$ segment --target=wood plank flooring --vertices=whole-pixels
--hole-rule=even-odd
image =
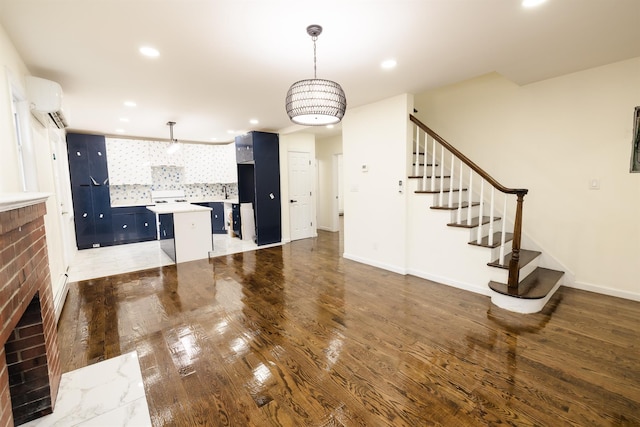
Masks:
[[[59,324],[62,370],[68,371],[137,349],[151,416],[154,426],[473,426],[489,425],[584,426],[640,425],[640,303],[562,287],[541,314],[517,315],[492,306],[486,297],[409,276],[403,276],[341,258],[341,243],[338,233],[319,232],[318,238],[297,241],[283,246],[81,282],[73,283]]]

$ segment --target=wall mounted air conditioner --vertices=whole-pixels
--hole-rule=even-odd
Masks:
[[[60,129],[69,126],[63,112],[62,105],[63,92],[61,87],[58,83],[48,80],[31,76],[26,76],[26,85],[27,95],[32,113],[45,124],[46,116],[51,118],[56,126]]]

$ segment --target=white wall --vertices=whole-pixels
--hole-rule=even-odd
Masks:
[[[288,152],[292,151],[305,152],[310,152],[310,159],[316,159],[315,134],[303,133],[279,134],[280,167],[281,197],[282,231],[282,241],[286,243],[291,240],[290,227],[289,202],[289,186],[288,163]],[[311,200],[312,206],[312,218],[316,217],[316,201],[314,196]],[[316,235],[317,221],[313,220],[313,234]],[[312,164],[311,176],[316,177],[316,172],[314,164]],[[314,178],[314,195],[316,191]]]
[[[62,233],[59,220],[58,203],[52,166],[52,151],[48,131],[27,113],[26,119],[30,121],[31,125],[30,131],[22,133],[26,143],[33,150],[28,150],[28,164],[34,165],[35,171],[31,174],[35,177],[33,184],[29,186],[29,190],[43,192],[52,194],[46,202],[47,212],[44,218],[48,251],[51,281],[55,302],[59,302],[67,266],[65,264],[62,257],[63,250],[62,239],[66,238]],[[17,53],[2,27],[0,27],[0,63],[2,67],[4,77],[0,79],[0,150],[2,154],[0,158],[0,193],[22,192],[22,187],[16,141],[16,136],[12,113],[12,98],[10,88],[11,81],[19,85],[20,91],[24,93],[24,77],[29,73],[24,63]],[[67,153],[59,153],[65,157]]]
[[[581,288],[640,300],[640,289],[637,263],[640,258],[640,174],[629,174],[634,107],[640,104],[640,58],[629,60],[519,87],[496,73],[417,95],[415,99],[418,118],[433,129],[506,186],[529,188],[529,193],[524,200],[524,233],[548,254],[563,264],[575,279],[574,285]],[[588,189],[591,179],[599,179],[600,190]]]
[[[344,207],[345,211],[344,226],[344,257],[363,262],[389,270],[404,273],[406,269],[406,193],[398,193],[398,180],[406,184],[407,170],[407,152],[410,145],[410,133],[408,117],[413,105],[412,95],[403,94],[375,103],[349,110],[343,120],[344,192]],[[367,168],[366,173],[361,169],[364,164]]]
[[[327,231],[339,231],[333,221],[335,200],[334,199],[334,180],[337,179],[334,172],[338,166],[335,164],[337,160],[336,155],[342,153],[342,134],[330,137],[323,138],[316,140],[316,150],[318,166],[317,220],[318,228]]]
[[[12,112],[12,100],[10,88],[10,81],[17,81],[24,88],[24,76],[28,74],[28,70],[3,29],[0,25],[0,64],[2,68],[2,76],[0,80],[0,149],[2,153],[0,157],[0,192],[22,192],[22,187],[19,169],[19,163]]]

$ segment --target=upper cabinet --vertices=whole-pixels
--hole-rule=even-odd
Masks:
[[[90,186],[109,185],[109,178],[107,166],[107,155],[104,136],[72,133],[67,133],[68,152],[70,168],[71,186],[78,186],[83,185]]]
[[[135,140],[111,138],[106,138],[106,147],[109,159],[108,164],[108,169],[111,185],[125,185],[129,184],[152,185],[152,180],[150,154],[150,142],[145,140]]]
[[[173,143],[166,141],[149,141],[150,147],[149,153],[151,166],[177,166],[181,167],[185,165],[184,156],[184,151],[185,144],[179,143]]]
[[[216,183],[228,183],[237,182],[237,171],[235,165],[235,152],[234,143],[222,145],[200,144],[183,144],[184,150],[185,174],[184,183],[189,184]]]

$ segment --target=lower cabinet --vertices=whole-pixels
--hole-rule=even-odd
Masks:
[[[225,224],[224,207],[224,202],[202,202],[200,203],[195,203],[195,204],[211,208],[211,218],[212,234],[226,234]]]
[[[144,207],[122,207],[120,208],[112,208],[111,215],[112,220],[113,240],[113,244],[119,244],[139,242],[155,240],[156,236],[156,223],[155,214]]]
[[[109,191],[108,186],[93,186],[83,185],[72,188],[76,239],[78,249],[83,249],[106,246],[113,244],[112,229],[112,222]]]
[[[242,238],[241,231],[241,221],[240,208],[240,204],[234,204],[236,203],[232,204],[232,229],[235,234],[241,238]]]

